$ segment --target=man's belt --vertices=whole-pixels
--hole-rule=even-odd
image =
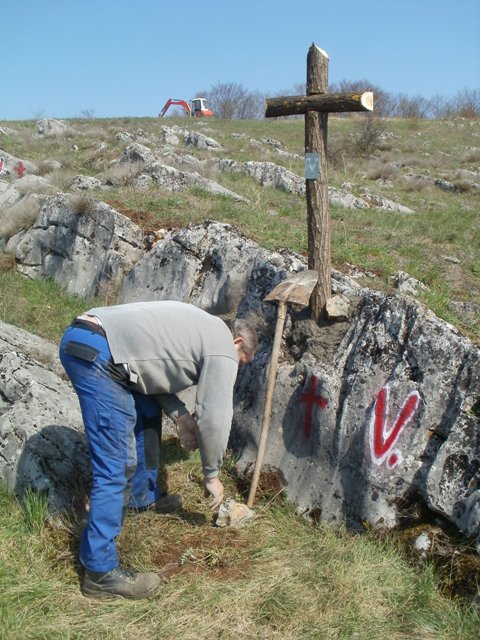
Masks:
[[[101,325],[96,323],[94,320],[88,320],[83,317],[74,319],[70,326],[72,326],[85,329],[99,334],[106,337],[105,331]]]

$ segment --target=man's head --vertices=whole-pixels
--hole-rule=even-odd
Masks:
[[[258,340],[256,331],[252,324],[243,319],[226,319],[225,322],[232,333],[233,338],[239,361],[239,365],[246,364],[252,360],[258,348]]]

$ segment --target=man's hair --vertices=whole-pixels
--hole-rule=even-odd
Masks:
[[[243,339],[242,350],[249,358],[253,357],[257,350],[258,346],[258,339],[256,330],[254,326],[246,320],[238,318],[234,319],[227,318],[223,320],[227,325],[232,333],[234,339],[240,337]]]

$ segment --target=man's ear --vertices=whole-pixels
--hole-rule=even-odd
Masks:
[[[244,341],[243,337],[239,336],[235,338],[234,339],[234,344],[240,346],[244,343]]]

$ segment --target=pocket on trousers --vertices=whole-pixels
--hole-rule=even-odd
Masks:
[[[125,449],[125,443],[122,443],[122,439],[120,434],[113,423],[111,413],[102,413],[98,415],[98,440],[99,446],[102,452],[116,458],[121,457],[122,453]]]
[[[69,355],[79,358],[88,362],[93,363],[96,359],[100,351],[93,347],[79,342],[74,341],[70,341],[65,345],[64,352]]]

